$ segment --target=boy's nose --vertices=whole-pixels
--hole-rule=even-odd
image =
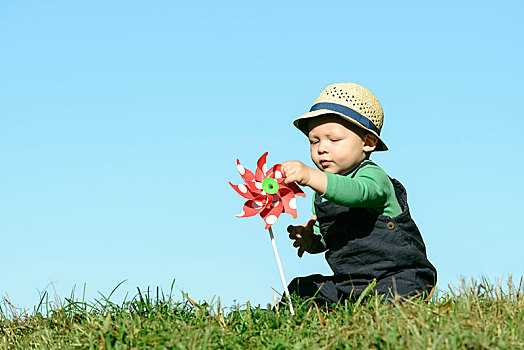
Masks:
[[[320,141],[319,144],[318,148],[318,152],[319,154],[326,153],[327,151],[327,143],[325,142]]]

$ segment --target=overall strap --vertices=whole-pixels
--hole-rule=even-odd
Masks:
[[[351,178],[354,178],[359,170],[365,166],[368,165],[373,165],[377,166],[376,164],[371,161],[367,160],[366,160],[362,162],[361,163],[355,170],[351,176]]]

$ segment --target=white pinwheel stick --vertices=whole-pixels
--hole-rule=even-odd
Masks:
[[[289,308],[292,315],[295,315],[291,300],[290,295],[288,288],[287,282],[286,282],[281,262],[279,256],[273,233],[272,229],[273,228],[269,227],[269,231],[270,237],[274,252],[277,262],[279,270],[285,293],[286,296],[289,302]]]

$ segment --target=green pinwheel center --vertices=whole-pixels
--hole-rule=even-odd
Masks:
[[[274,194],[278,192],[279,188],[278,182],[275,179],[271,178],[267,178],[263,180],[262,185],[262,189],[268,194]]]

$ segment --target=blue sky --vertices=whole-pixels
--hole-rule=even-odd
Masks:
[[[439,271],[439,289],[446,291],[449,283],[459,284],[459,277],[520,278],[524,270],[524,231],[518,218],[524,192],[521,182],[524,145],[521,103],[524,92],[522,2],[516,1],[413,2],[297,1],[282,2],[94,1],[0,1],[0,190],[0,294],[22,308],[33,308],[44,290],[64,296],[86,284],[87,298],[108,294],[119,282],[126,280],[114,296],[118,300],[148,286],[168,289],[175,278],[175,294],[183,291],[200,300],[220,297],[225,306],[250,300],[254,304],[271,302],[274,290],[282,288],[268,235],[261,218],[236,219],[244,201],[227,184],[242,182],[235,165],[238,157],[246,168],[254,170],[258,157],[268,150],[269,165],[295,159],[311,164],[306,138],[292,126],[292,120],[309,109],[322,89],[333,82],[356,82],[369,88],[380,99],[386,115],[382,135],[391,150],[371,158],[407,187],[411,212],[423,235],[430,259]],[[310,217],[311,190],[306,199],[298,199],[299,219],[284,215],[273,225],[286,277],[330,272],[321,254],[299,259],[285,232],[286,225],[302,223]]]

